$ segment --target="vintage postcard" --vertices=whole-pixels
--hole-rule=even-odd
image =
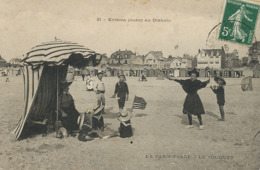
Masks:
[[[64,170],[107,169],[120,170],[145,169],[180,170],[193,169],[217,170],[221,169],[234,170],[259,170],[260,166],[260,42],[259,0],[102,0],[22,0],[16,1],[0,0],[0,145],[0,170],[27,169],[32,170]]]

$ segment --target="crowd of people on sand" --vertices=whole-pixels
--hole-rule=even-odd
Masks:
[[[94,82],[91,86],[91,90],[96,93],[97,101],[97,106],[83,113],[79,113],[75,107],[73,98],[69,92],[69,87],[72,82],[62,82],[62,91],[60,94],[60,107],[61,123],[62,125],[59,129],[58,138],[66,137],[70,134],[73,135],[73,131],[79,130],[78,140],[83,141],[90,141],[97,137],[100,138],[109,138],[115,136],[119,136],[123,138],[132,136],[133,134],[131,123],[131,119],[132,115],[131,111],[124,110],[125,102],[128,101],[129,91],[128,86],[126,82],[126,78],[123,74],[118,76],[119,80],[115,85],[115,89],[112,98],[116,98],[118,102],[119,111],[117,119],[118,119],[120,123],[118,131],[107,133],[104,123],[104,118],[106,102],[105,97],[105,85],[103,81],[103,72],[99,71],[97,75],[97,81],[92,80],[89,74],[87,75],[86,82],[90,80]],[[172,80],[180,84],[187,95],[184,102],[183,113],[187,115],[189,123],[186,128],[193,128],[192,115],[197,116],[199,123],[199,128],[200,130],[204,129],[202,118],[202,116],[205,112],[202,102],[197,92],[199,90],[206,87],[210,82],[210,78],[206,81],[203,82],[197,79],[199,75],[198,71],[195,69],[188,72],[190,78],[185,80],[177,79],[171,76],[166,79]],[[226,83],[224,79],[215,75],[214,80],[219,86],[210,86],[210,87],[217,97],[217,103],[219,106],[221,117],[218,121],[225,121],[225,115],[224,108],[225,100],[224,87]],[[143,73],[140,78],[145,79],[146,78]],[[81,78],[85,82],[85,76]]]
[[[59,109],[61,117],[61,127],[59,128],[58,135],[59,138],[68,137],[68,135],[75,135],[72,131],[79,130],[78,140],[83,141],[88,141],[92,140],[97,137],[100,138],[108,138],[116,136],[119,136],[123,138],[130,137],[133,135],[132,128],[130,120],[132,116],[131,112],[124,110],[125,103],[128,99],[129,91],[125,76],[120,74],[119,80],[116,84],[114,94],[111,98],[118,98],[119,112],[117,119],[120,121],[120,126],[118,131],[113,132],[106,129],[104,125],[104,119],[103,115],[106,114],[104,110],[105,110],[105,85],[102,79],[103,77],[103,72],[99,71],[97,75],[97,81],[93,82],[92,89],[96,94],[97,100],[97,104],[95,108],[89,109],[83,113],[79,113],[75,107],[73,98],[69,92],[69,87],[71,83],[67,82],[62,82],[62,92],[60,98],[60,109]],[[90,80],[90,77],[88,74],[86,82]],[[81,78],[84,81],[85,76]]]

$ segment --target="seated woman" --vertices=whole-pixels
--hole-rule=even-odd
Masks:
[[[65,82],[63,82],[62,85],[62,90],[63,90],[60,95],[60,102],[59,106],[60,106],[59,112],[60,110],[61,121],[63,126],[66,130],[70,132],[74,130],[78,130],[79,128],[78,124],[77,123],[78,116],[81,114],[76,110],[73,98],[69,92],[69,87],[71,83]]]

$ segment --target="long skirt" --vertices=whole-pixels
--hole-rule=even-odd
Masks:
[[[205,114],[205,111],[203,105],[199,96],[197,93],[192,93],[194,94],[188,94],[186,97],[184,104],[183,110],[183,114],[189,114],[198,115]]]

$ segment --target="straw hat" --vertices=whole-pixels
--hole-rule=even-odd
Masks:
[[[215,77],[214,80],[217,84],[218,79],[219,80],[223,81],[222,82],[222,85],[226,85],[226,82],[223,78],[219,77]]]
[[[127,111],[122,111],[118,117],[118,120],[122,122],[124,122],[130,120],[132,116],[131,112]]]

